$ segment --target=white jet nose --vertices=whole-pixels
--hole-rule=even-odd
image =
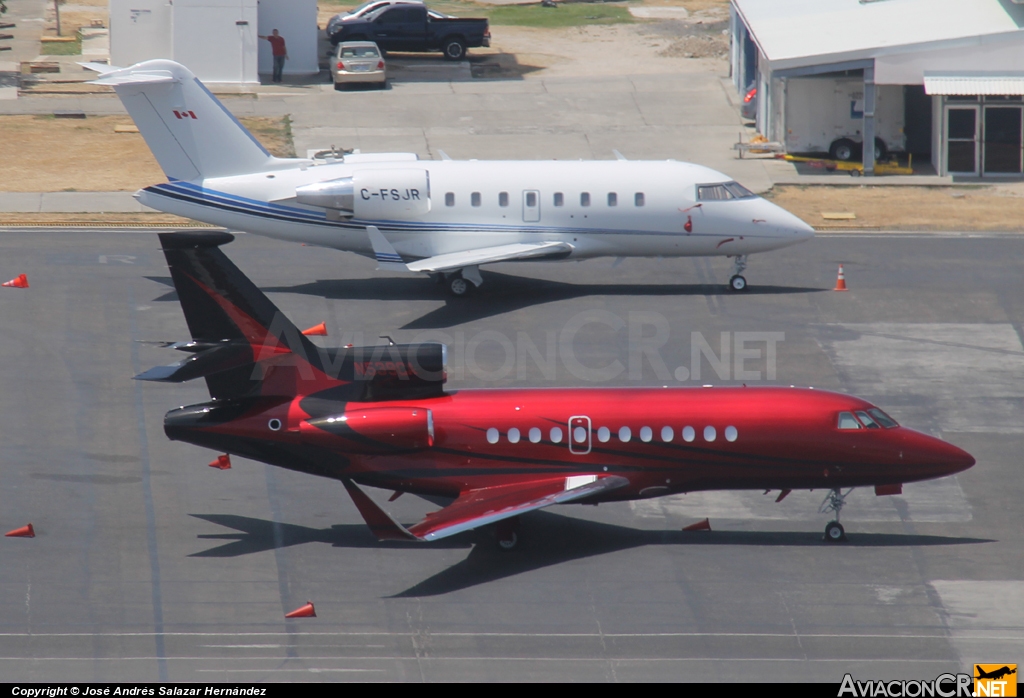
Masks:
[[[814,237],[815,231],[811,226],[798,217],[773,203],[765,201],[764,203],[771,209],[768,219],[769,224],[773,226],[781,237],[789,238],[794,243],[806,240]]]

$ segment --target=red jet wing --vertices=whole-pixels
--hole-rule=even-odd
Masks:
[[[604,475],[588,475],[552,478],[465,491],[453,503],[438,511],[427,515],[424,520],[408,528],[396,522],[371,499],[351,479],[342,481],[370,529],[381,540],[409,540],[432,541],[555,504],[571,502],[619,488],[629,483],[624,477]]]

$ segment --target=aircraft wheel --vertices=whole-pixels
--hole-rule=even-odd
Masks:
[[[837,521],[833,521],[828,523],[825,529],[825,533],[824,540],[829,543],[837,543],[846,541],[845,531],[842,525]]]
[[[473,288],[472,284],[460,275],[456,275],[448,279],[448,288],[450,293],[456,297],[462,297],[468,295]]]
[[[517,533],[513,532],[509,532],[503,537],[499,537],[497,540],[497,546],[499,550],[505,552],[513,550],[516,546],[518,541]]]
[[[735,275],[730,278],[729,283],[730,289],[737,292],[741,292],[747,290],[747,280],[741,275]]]

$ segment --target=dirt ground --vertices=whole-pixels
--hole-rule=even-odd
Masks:
[[[801,218],[814,227],[841,228],[915,229],[968,231],[973,230],[1007,231],[1020,230],[1024,219],[1024,184],[957,187],[874,186],[777,186],[766,197]],[[852,220],[827,220],[822,213],[852,213],[857,217]]]
[[[104,28],[109,26],[108,18],[109,14],[108,10],[109,0],[72,0],[60,3],[61,36],[72,36],[82,27],[91,27],[94,20],[99,20]],[[56,11],[52,2],[48,2],[46,7],[44,19],[44,36],[56,36]]]
[[[139,133],[116,133],[115,126],[133,126],[131,119],[126,116],[89,117],[85,119],[64,119],[51,116],[18,116],[0,116],[0,143],[18,143],[20,147],[4,150],[4,167],[0,173],[0,190],[12,192],[65,191],[132,191],[166,179]],[[240,119],[273,154],[284,157],[294,156],[287,119],[259,117]]]

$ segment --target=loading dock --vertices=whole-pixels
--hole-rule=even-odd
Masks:
[[[769,140],[783,142],[789,152],[819,152],[862,159],[864,175],[873,175],[875,160],[894,152],[914,153],[918,162],[931,162],[936,174],[966,177],[1024,177],[1024,73],[1004,73],[1024,63],[1024,0],[974,0],[968,12],[959,0],[902,0],[898,2],[862,2],[858,0],[793,0],[782,5],[772,0],[731,0],[731,74],[737,93],[743,96],[751,83],[758,85],[756,126]],[[838,107],[849,103],[846,118]],[[876,143],[874,148],[860,147],[865,143]]]

